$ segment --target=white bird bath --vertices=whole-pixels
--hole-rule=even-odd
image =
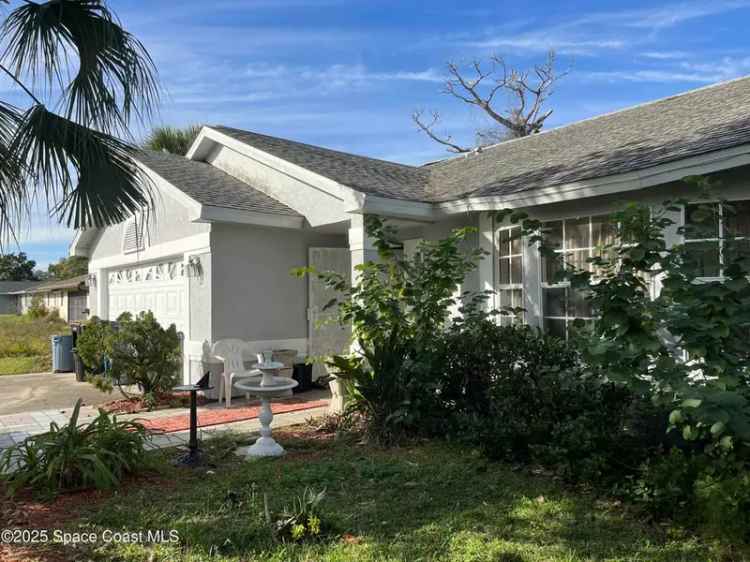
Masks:
[[[292,379],[278,375],[279,370],[284,368],[284,364],[279,362],[264,362],[255,367],[262,372],[261,376],[246,378],[235,383],[236,387],[260,398],[261,402],[261,409],[259,420],[261,425],[260,436],[252,446],[238,448],[237,454],[248,459],[258,457],[280,456],[284,454],[284,449],[272,438],[271,426],[273,415],[270,406],[270,400],[296,387],[299,383]]]

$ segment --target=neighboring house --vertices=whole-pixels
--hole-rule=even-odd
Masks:
[[[39,284],[39,281],[0,281],[0,314],[20,314],[20,303],[19,292]]]
[[[153,209],[116,226],[79,232],[70,253],[90,257],[90,313],[112,319],[122,312],[151,309],[162,323],[174,322],[185,335],[188,375],[194,379],[207,367],[209,343],[231,337],[252,341],[257,349],[285,347],[312,354],[346,345],[346,334],[333,328],[314,329],[328,295],[313,281],[290,277],[289,269],[306,264],[346,271],[376,255],[363,227],[363,214],[375,214],[392,218],[401,229],[405,251],[412,250],[419,239],[442,239],[452,228],[472,225],[478,232],[467,244],[484,248],[489,255],[461,289],[497,291],[491,306],[518,305],[526,310],[524,321],[564,336],[572,319],[592,317],[587,305],[564,284],[555,284],[547,274],[535,248],[509,240],[515,226],[495,223],[487,211],[509,208],[524,209],[532,216],[548,222],[561,250],[582,264],[608,235],[605,216],[632,199],[656,205],[670,197],[699,198],[680,179],[693,174],[714,174],[722,179],[721,198],[750,202],[750,77],[744,78],[589,119],[424,166],[406,166],[226,127],[204,127],[186,157],[146,151],[139,159],[159,194]],[[719,232],[715,237],[701,241],[707,277],[721,277]],[[744,226],[750,224],[750,203],[738,205]],[[666,235],[671,243],[681,241],[676,229]],[[683,212],[673,217],[682,224]]]
[[[18,313],[23,314],[27,313],[35,299],[39,299],[48,311],[57,310],[62,319],[69,322],[76,322],[86,320],[88,316],[88,289],[87,284],[88,274],[78,276],[64,280],[53,280],[36,283],[24,289],[14,292],[18,302]]]

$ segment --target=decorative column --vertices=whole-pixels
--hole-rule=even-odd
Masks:
[[[99,269],[95,271],[96,279],[96,284],[93,298],[96,304],[95,308],[97,316],[102,319],[109,319],[109,279],[107,269]],[[89,296],[89,300],[93,297]]]
[[[351,264],[351,283],[356,284],[359,273],[355,267],[370,261],[375,261],[379,258],[372,239],[367,235],[364,223],[364,215],[351,215],[349,232],[348,233]],[[332,394],[328,410],[329,414],[339,414],[343,412],[346,398],[343,386],[339,381],[334,378],[328,383]],[[352,344],[352,349],[355,350],[355,344]]]
[[[356,214],[351,216],[348,234],[352,271],[351,278],[352,284],[356,283],[358,273],[355,267],[369,261],[377,261],[378,257],[372,238],[367,235],[364,223],[365,215]]]
[[[479,284],[478,289],[482,291],[493,291],[490,297],[486,302],[486,307],[488,311],[495,309],[498,305],[497,296],[495,292],[496,286],[495,277],[496,259],[495,236],[495,229],[494,218],[487,212],[479,212],[479,247],[487,253],[478,265]]]

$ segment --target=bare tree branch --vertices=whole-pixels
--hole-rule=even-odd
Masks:
[[[471,151],[473,149],[460,146],[452,142],[452,136],[441,137],[436,134],[433,129],[440,119],[439,113],[432,111],[430,123],[422,121],[424,111],[418,110],[413,113],[412,118],[418,128],[430,137],[434,141],[447,147],[450,152],[459,153],[466,153]]]
[[[498,130],[486,129],[476,132],[478,146],[486,146],[488,142],[528,136],[540,132],[553,111],[544,107],[553,92],[554,84],[569,72],[557,73],[555,69],[556,60],[554,52],[550,50],[545,61],[529,70],[522,71],[508,66],[503,58],[497,55],[490,57],[488,65],[476,60],[468,65],[468,71],[464,71],[458,64],[449,61],[447,68],[450,77],[445,84],[443,92],[465,103],[478,107],[499,126]],[[414,112],[413,119],[419,128],[433,140],[448,147],[451,152],[468,152],[472,150],[456,145],[450,136],[435,135],[434,128],[440,117],[434,111],[430,123],[422,120],[423,112]],[[499,92],[506,92],[509,104],[507,109],[501,110],[496,107],[495,100]]]

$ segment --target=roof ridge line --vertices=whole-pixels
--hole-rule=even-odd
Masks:
[[[220,129],[227,129],[244,133],[262,136],[267,138],[309,147],[319,150],[323,150],[347,156],[359,158],[372,161],[415,170],[421,170],[424,165],[412,165],[364,155],[330,148],[324,146],[307,143],[282,137],[265,134],[254,131],[221,125],[205,125],[207,128],[216,130],[221,133]]]

